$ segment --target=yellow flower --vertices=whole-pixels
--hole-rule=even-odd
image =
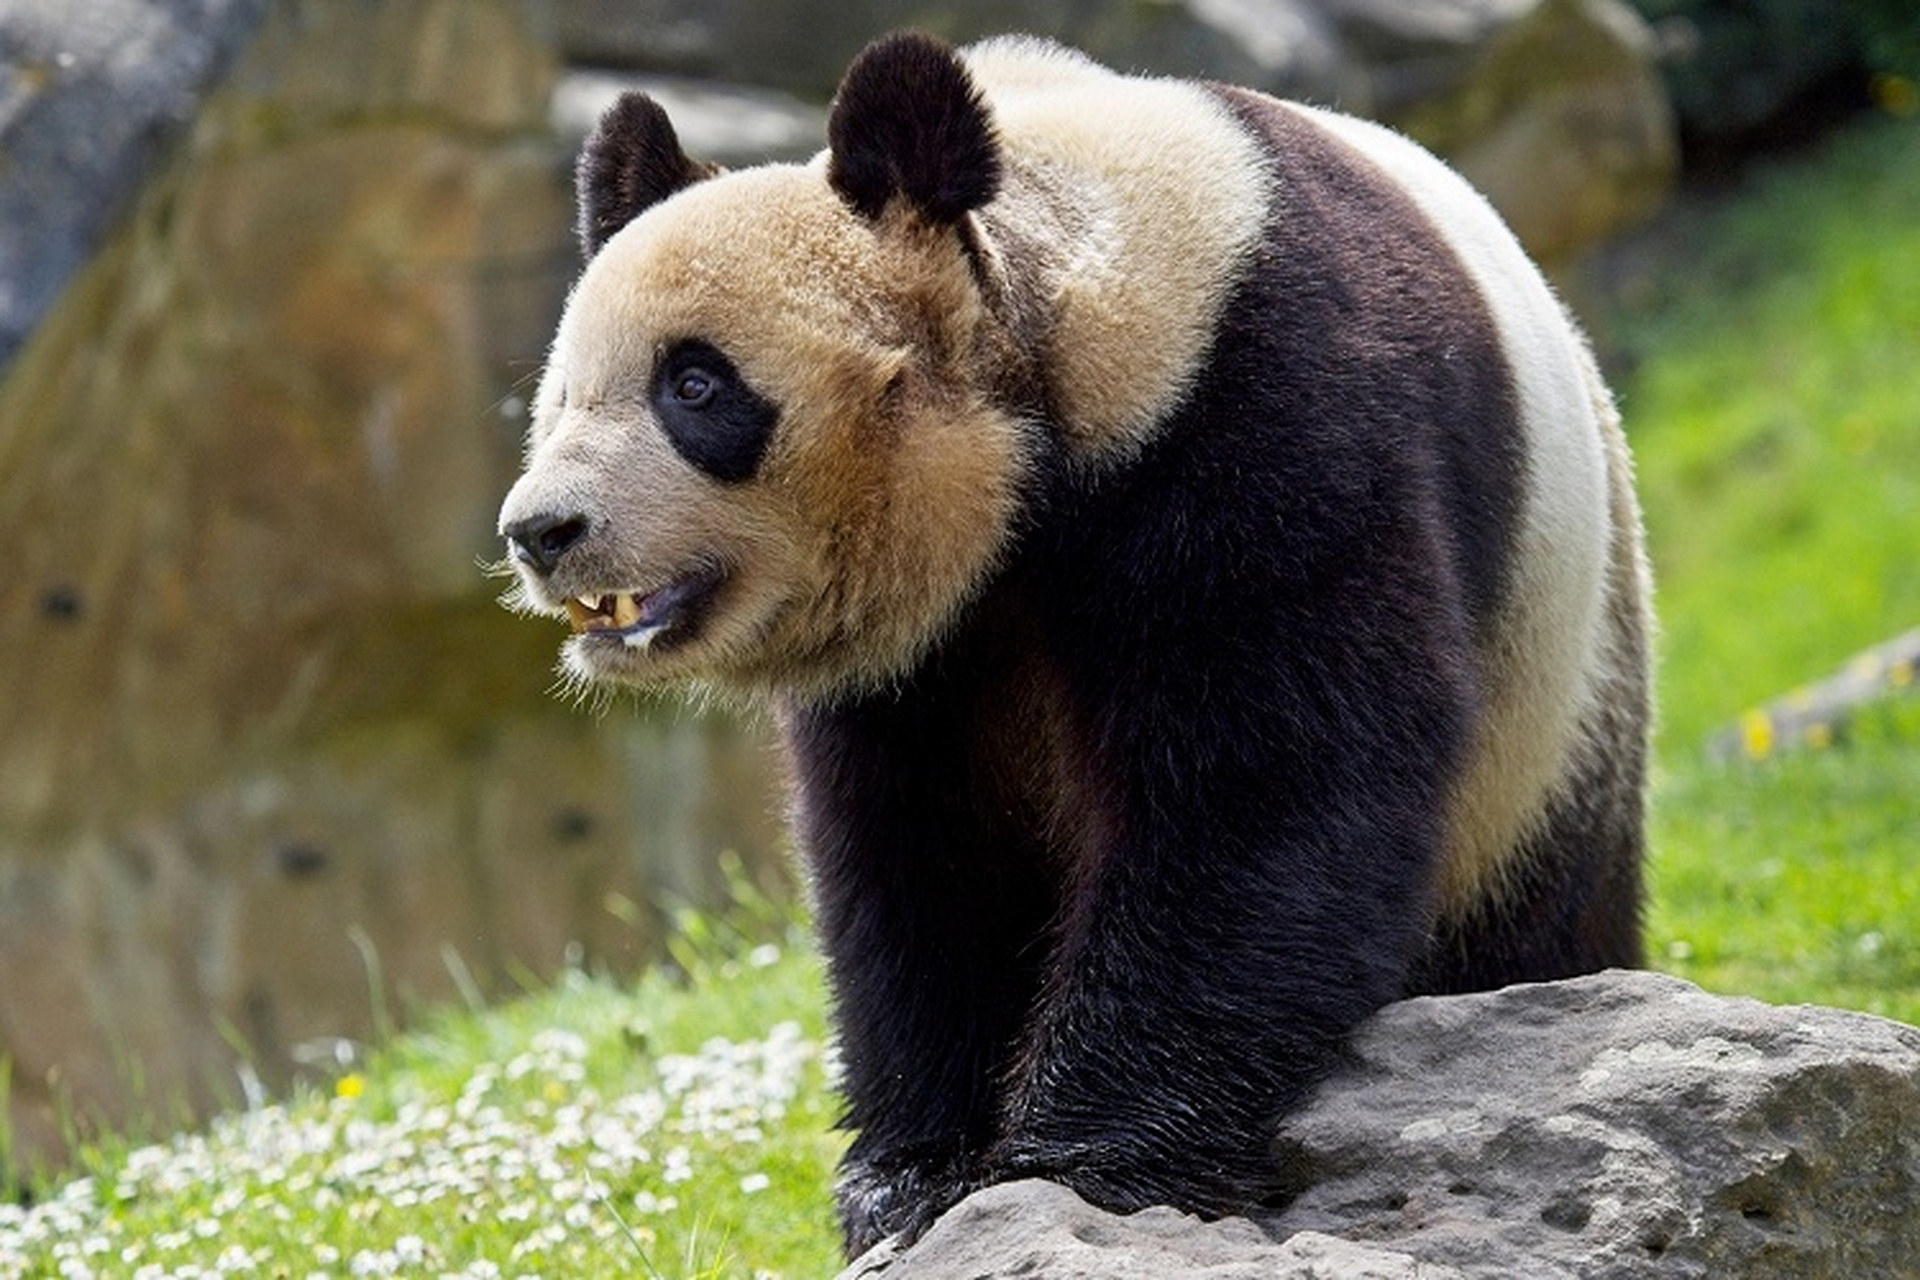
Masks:
[[[1913,80],[1901,75],[1889,73],[1880,73],[1872,76],[1869,82],[1869,91],[1877,106],[1884,111],[1897,117],[1911,116],[1920,106],[1920,88]]]
[[[335,1083],[335,1092],[337,1097],[349,1100],[356,1099],[363,1095],[366,1084],[365,1077],[354,1071],[341,1077]]]

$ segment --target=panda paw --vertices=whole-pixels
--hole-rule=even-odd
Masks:
[[[889,1237],[901,1249],[911,1244],[943,1213],[976,1187],[968,1172],[969,1163],[961,1158],[899,1162],[849,1158],[843,1164],[836,1192],[847,1258],[856,1258]]]

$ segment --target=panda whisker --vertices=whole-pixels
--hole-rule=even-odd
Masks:
[[[533,595],[525,583],[516,578],[496,597],[499,604],[510,612],[532,617],[549,617],[556,616],[557,611],[540,603]]]
[[[617,687],[590,678],[574,669],[563,661],[556,669],[554,681],[547,691],[550,697],[571,703],[575,710],[589,715],[596,719],[604,719],[615,704],[619,691]]]
[[[490,578],[517,579],[518,573],[510,558],[489,559],[477,557],[475,563],[483,576]]]

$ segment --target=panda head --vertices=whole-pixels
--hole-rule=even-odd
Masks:
[[[954,50],[910,34],[870,45],[849,70],[829,116],[829,150],[805,166],[774,165],[725,174],[686,157],[662,109],[642,95],[626,95],[603,118],[579,161],[580,234],[589,262],[568,300],[536,398],[523,472],[499,517],[525,606],[572,622],[563,665],[579,680],[648,684],[689,679],[719,688],[826,696],[887,681],[909,668],[991,573],[1011,534],[1030,437],[1002,392],[1015,351],[989,302],[999,266],[974,213],[996,195],[1002,163],[990,113]]]

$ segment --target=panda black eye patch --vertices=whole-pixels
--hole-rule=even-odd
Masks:
[[[755,474],[768,445],[779,409],[745,382],[730,359],[713,344],[695,338],[668,344],[656,364],[651,398],[663,430],[678,453],[689,463],[716,480],[726,483],[743,483]]]

